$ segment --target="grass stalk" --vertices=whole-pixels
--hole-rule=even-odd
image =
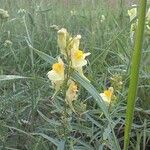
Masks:
[[[144,30],[145,17],[146,9],[146,5],[147,1],[145,0],[140,0],[139,10],[138,25],[135,39],[135,43],[134,50],[132,58],[131,67],[130,82],[128,94],[127,108],[126,115],[125,127],[124,144],[124,150],[128,150],[128,147],[130,138],[132,122],[133,122],[134,109],[136,97],[138,83],[139,73],[140,64],[142,49],[143,36]]]

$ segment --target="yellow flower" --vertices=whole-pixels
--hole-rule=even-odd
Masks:
[[[111,101],[113,95],[113,91],[114,91],[113,87],[109,87],[107,91],[106,89],[103,93],[100,93],[100,95],[104,101],[108,103],[108,105]]]
[[[133,8],[129,10],[128,9],[128,14],[130,18],[130,22],[131,21],[137,16],[137,8],[135,7]],[[133,6],[134,6],[134,5],[133,4]]]
[[[70,80],[69,82],[69,86],[67,91],[66,92],[66,96],[65,100],[66,102],[74,112],[75,112],[72,102],[77,99],[77,90],[78,92],[77,86],[74,81]]]
[[[90,53],[83,53],[83,51],[79,50],[72,50],[71,55],[72,68],[73,68],[77,71],[78,71],[81,76],[85,78],[86,78],[83,73],[82,67],[86,65],[87,63],[86,59],[85,61],[86,56],[90,55]]]
[[[83,51],[79,50],[75,50],[77,51],[73,51],[71,54],[72,67],[75,69],[76,68],[85,66],[87,63],[86,59],[85,61],[86,56],[90,55],[90,53],[83,53]]]
[[[75,100],[76,100],[77,96],[77,90],[78,92],[77,86],[74,81],[70,80],[72,81],[68,81],[71,83],[69,83],[69,87],[67,91],[66,92],[66,102],[69,103]]]
[[[57,91],[58,91],[64,80],[64,64],[61,58],[58,58],[58,63],[53,64],[52,69],[52,70],[47,73],[48,77],[51,81],[53,85],[56,90]]]
[[[58,39],[57,40],[59,48],[60,48],[61,54],[66,55],[65,48],[66,50],[66,46],[67,34],[67,30],[64,28],[60,29],[57,33],[58,33]]]

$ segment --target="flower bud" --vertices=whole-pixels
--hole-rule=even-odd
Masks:
[[[66,50],[66,46],[67,34],[67,30],[64,28],[60,29],[57,33],[58,33],[58,39],[57,40],[59,48],[60,48],[61,54],[66,55],[65,48]]]

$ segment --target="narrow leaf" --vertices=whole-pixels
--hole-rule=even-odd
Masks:
[[[40,116],[45,120],[52,125],[60,126],[62,124],[57,121],[47,118],[41,111],[37,110]]]
[[[0,81],[12,80],[17,79],[23,79],[27,78],[27,77],[15,75],[0,75]]]
[[[24,131],[15,127],[10,126],[6,125],[2,125],[2,126],[10,129],[15,130],[28,136],[32,137],[31,134]]]
[[[61,141],[60,141],[58,146],[57,149],[58,150],[64,150],[65,148],[65,141],[63,140]]]
[[[41,136],[51,142],[55,145],[58,146],[59,145],[59,141],[53,138],[50,138],[52,137],[45,135],[47,134],[39,133],[31,133],[31,135],[37,135]]]

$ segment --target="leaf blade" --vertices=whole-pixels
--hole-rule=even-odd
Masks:
[[[19,79],[24,79],[29,77],[27,77],[15,75],[0,75],[0,81],[12,80]]]

